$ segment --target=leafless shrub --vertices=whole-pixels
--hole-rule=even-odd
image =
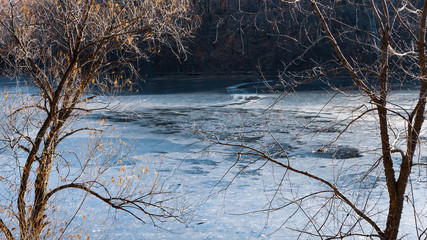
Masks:
[[[38,239],[42,237],[62,237],[69,223],[51,223],[47,214],[54,212],[57,206],[50,204],[56,195],[65,190],[82,191],[113,208],[127,212],[144,222],[144,215],[152,219],[176,218],[176,210],[166,207],[162,187],[154,181],[148,189],[141,191],[142,175],[127,179],[124,174],[112,184],[103,182],[101,176],[113,161],[121,161],[123,156],[112,153],[105,150],[110,145],[99,137],[102,131],[96,128],[71,124],[86,114],[104,107],[90,105],[91,101],[101,93],[118,91],[125,85],[132,86],[132,78],[137,75],[138,70],[135,62],[136,58],[146,57],[148,52],[159,52],[164,45],[170,48],[178,55],[187,51],[183,40],[190,37],[198,22],[191,9],[191,0],[168,1],[144,0],[130,1],[108,0],[36,0],[13,0],[0,2],[0,34],[2,38],[0,44],[1,56],[11,74],[35,88],[36,92],[5,93],[1,127],[2,147],[15,157],[14,162],[4,157],[2,161],[11,171],[1,173],[1,178],[10,185],[9,199],[4,199],[1,212],[8,218],[0,220],[0,228],[7,239]],[[72,149],[63,149],[65,139],[81,132],[90,132],[91,140],[88,144],[87,152],[83,156]],[[93,169],[88,166],[96,162],[98,167]],[[72,161],[79,167],[70,167]],[[112,191],[112,185],[121,186]],[[64,224],[60,228],[54,224]],[[54,175],[61,179],[56,181]],[[138,174],[143,175],[144,169]]]

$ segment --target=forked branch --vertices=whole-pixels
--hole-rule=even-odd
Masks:
[[[72,183],[63,185],[49,191],[46,195],[44,201],[48,201],[54,194],[63,190],[73,188],[82,190],[94,197],[104,202],[114,209],[120,210],[128,213],[140,221],[144,223],[146,222],[143,219],[130,209],[134,209],[143,213],[151,218],[154,223],[154,218],[172,218],[177,219],[178,217],[159,204],[144,201],[144,197],[151,197],[157,194],[153,192],[140,196],[134,199],[123,198],[119,197],[112,197],[106,188],[102,186],[107,192],[108,196],[104,196],[97,192],[92,189],[92,185],[98,182],[91,182],[90,186],[84,183]],[[158,209],[163,213],[159,213],[161,214],[149,212],[143,207],[153,207]]]
[[[311,179],[315,180],[324,184],[330,188],[338,198],[339,198],[346,204],[360,217],[370,224],[380,236],[384,235],[383,231],[380,228],[373,220],[358,208],[340,191],[336,185],[322,178],[312,174],[306,171],[299,170],[289,165],[291,164],[285,164],[274,159],[269,156],[263,152],[257,149],[248,146],[236,144],[222,142],[219,140],[213,141],[215,140],[206,139],[214,144],[232,147],[237,147],[251,151],[249,153],[245,153],[245,155],[250,155],[262,158],[289,171],[305,176]]]

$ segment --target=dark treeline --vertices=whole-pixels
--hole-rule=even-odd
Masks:
[[[149,61],[139,60],[136,64],[142,76],[156,76],[176,74],[189,75],[219,75],[264,74],[277,76],[278,72],[293,72],[311,69],[317,66],[324,66],[335,61],[332,46],[329,41],[324,35],[321,24],[312,12],[301,13],[301,9],[295,9],[293,5],[281,0],[194,0],[194,13],[200,16],[200,26],[193,38],[187,42],[188,54],[179,58],[168,47],[158,48],[151,54],[147,52]],[[342,22],[350,26],[355,26],[378,36],[378,27],[375,18],[367,7],[362,4],[369,4],[369,0],[362,0],[356,4],[351,1],[345,0],[335,1],[325,0],[330,8],[334,8],[334,16],[328,16],[338,21],[331,23],[332,31],[339,32],[343,29]],[[361,41],[369,44],[370,40],[363,33],[355,31],[337,39],[344,52],[351,52],[351,56],[362,64],[370,64],[376,57],[376,53],[372,47],[363,47],[355,41]],[[4,61],[0,61],[0,71],[4,73]]]
[[[323,37],[321,27],[314,16],[300,14],[288,4],[280,0],[195,0],[196,12],[201,16],[201,25],[193,39],[188,43],[189,53],[185,61],[177,59],[169,49],[162,49],[161,53],[152,57],[150,62],[141,64],[140,68],[143,75],[183,74],[243,74],[254,73],[275,74],[279,71],[298,71],[311,68],[315,65],[329,62],[331,54],[332,47],[327,39]],[[349,24],[357,24],[359,28],[371,31],[375,28],[373,16],[366,14],[356,6],[349,7],[349,3],[345,0],[335,2],[331,7],[336,8],[336,18]],[[364,49],[357,49],[360,61],[366,62],[372,60],[372,52],[364,52]],[[347,39],[341,39],[343,43],[343,49],[354,50],[351,42]]]

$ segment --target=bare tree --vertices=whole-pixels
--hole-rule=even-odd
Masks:
[[[286,91],[278,100],[282,100],[295,87],[315,79],[340,76],[351,78],[355,86],[366,99],[336,137],[335,142],[353,125],[366,119],[373,118],[379,130],[378,139],[379,149],[370,149],[379,153],[379,158],[373,159],[367,172],[362,175],[361,182],[368,181],[367,175],[377,169],[384,179],[388,202],[385,212],[378,204],[378,199],[369,195],[362,201],[356,197],[361,195],[343,188],[334,180],[332,181],[304,169],[300,169],[297,162],[287,156],[288,150],[277,141],[274,133],[269,133],[268,137],[273,140],[280,150],[280,154],[272,153],[268,148],[255,146],[247,143],[241,133],[235,138],[240,141],[225,140],[210,134],[203,133],[203,137],[216,144],[237,148],[238,161],[244,157],[255,157],[254,163],[261,160],[283,168],[285,172],[279,184],[281,189],[283,179],[296,174],[321,183],[326,189],[311,192],[286,204],[276,207],[270,207],[264,211],[270,212],[291,205],[297,205],[299,211],[308,217],[312,232],[301,225],[300,233],[325,239],[341,239],[353,237],[365,237],[392,240],[399,238],[399,232],[405,202],[411,202],[413,213],[414,231],[419,239],[426,239],[425,217],[418,213],[413,199],[411,174],[415,167],[425,168],[425,163],[420,162],[423,153],[420,149],[422,140],[421,131],[424,123],[427,92],[425,39],[427,12],[427,1],[394,1],[390,0],[348,1],[284,1],[283,11],[300,17],[292,18],[301,31],[294,38],[307,43],[298,59],[309,63],[305,71],[295,72],[284,71],[281,77]],[[412,82],[418,90],[414,101],[407,105],[391,99],[392,86],[401,88],[405,82]],[[330,53],[322,62],[307,58],[320,44]],[[304,210],[303,201],[314,203],[321,202],[319,209],[312,214]],[[285,68],[296,65],[295,62],[285,63]],[[337,88],[331,84],[339,92],[345,93],[344,89]],[[319,153],[329,149],[318,149]],[[279,188],[275,197],[280,194]]]
[[[1,124],[3,148],[13,152],[16,157],[16,164],[13,170],[18,171],[17,179],[11,179],[2,171],[2,179],[10,179],[10,186],[16,186],[16,197],[12,194],[9,206],[4,206],[2,212],[10,214],[10,220],[0,219],[0,228],[7,239],[38,239],[43,236],[63,237],[64,229],[53,234],[49,231],[54,223],[48,221],[49,207],[53,197],[63,190],[73,189],[83,191],[107,204],[113,208],[125,211],[142,220],[142,215],[148,215],[153,219],[160,218],[175,217],[173,211],[164,206],[162,202],[154,197],[162,191],[154,186],[146,192],[136,191],[126,195],[123,190],[116,196],[108,190],[108,185],[101,181],[99,177],[115,156],[106,154],[102,155],[104,163],[95,176],[88,176],[84,170],[94,161],[97,152],[105,146],[99,139],[93,142],[93,147],[84,158],[77,172],[62,176],[58,187],[51,184],[55,169],[69,169],[70,160],[63,156],[57,149],[66,138],[83,131],[91,131],[93,135],[99,131],[86,126],[73,129],[72,122],[95,109],[88,105],[93,98],[101,93],[119,89],[124,85],[132,85],[131,79],[138,71],[135,64],[135,59],[160,51],[162,45],[171,48],[177,55],[186,51],[183,41],[190,36],[198,21],[191,13],[191,0],[168,1],[142,0],[132,1],[110,0],[43,0],[39,1],[25,0],[1,1],[0,32],[2,37],[0,45],[2,59],[7,63],[8,70],[20,79],[24,79],[37,90],[34,95],[10,94],[6,93],[4,100],[5,115]],[[12,228],[9,223],[19,225]]]

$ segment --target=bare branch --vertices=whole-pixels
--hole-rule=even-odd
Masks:
[[[382,231],[373,220],[360,210],[346,197],[345,197],[335,185],[324,179],[309,173],[309,172],[299,170],[294,168],[289,165],[285,164],[273,159],[269,156],[257,149],[247,146],[228,143],[224,143],[220,141],[216,141],[215,144],[227,146],[237,147],[249,150],[253,153],[244,153],[247,155],[251,155],[260,157],[285,169],[305,176],[311,179],[315,180],[324,184],[330,188],[342,201],[352,208],[355,213],[362,218],[371,225],[380,236],[384,235]]]
[[[0,219],[0,228],[3,233],[5,236],[7,240],[13,240],[15,239],[12,234],[8,227],[5,224],[1,218]]]
[[[331,42],[333,46],[335,51],[340,59],[340,60],[344,66],[348,71],[350,73],[356,84],[358,86],[373,100],[371,101],[377,102],[378,100],[377,96],[375,94],[357,75],[353,68],[350,64],[347,59],[342,52],[338,44],[329,28],[323,15],[320,10],[316,1],[312,0],[310,0],[311,4],[323,26],[326,35],[327,35]]]
[[[145,196],[141,196],[134,199],[130,199],[118,197],[112,197],[109,193],[107,189],[101,185],[103,189],[107,192],[107,198],[98,193],[92,190],[92,185],[96,183],[90,183],[90,186],[87,186],[87,183],[69,183],[71,184],[62,185],[56,188],[49,191],[46,195],[44,201],[48,201],[49,198],[56,193],[62,190],[71,188],[83,190],[84,191],[104,202],[114,209],[120,210],[128,213],[140,221],[144,223],[146,222],[143,219],[130,210],[135,209],[142,212],[148,216],[153,219],[152,217],[159,218],[157,217],[166,218],[173,218],[177,219],[177,217],[171,213],[165,208],[163,206],[144,201],[144,198],[148,196],[154,195],[157,193],[151,192]],[[163,212],[159,214],[146,211],[143,206],[155,207]]]

